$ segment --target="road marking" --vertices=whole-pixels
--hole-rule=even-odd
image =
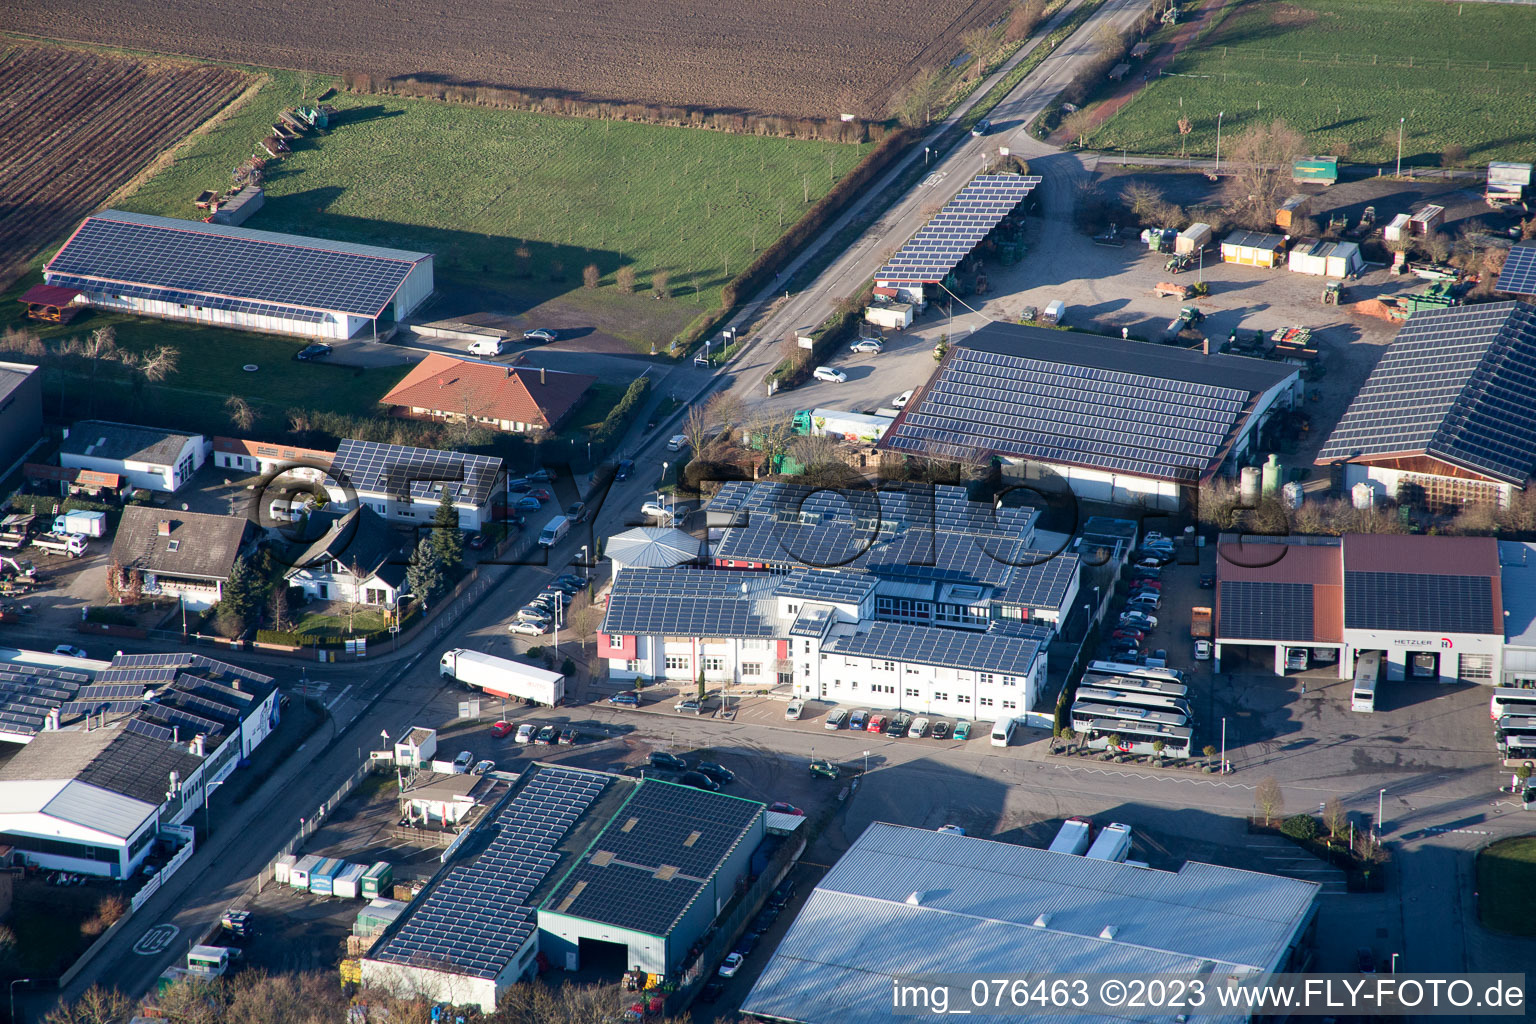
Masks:
[[[1203,785],[1233,789],[1254,789],[1253,785],[1207,779],[1186,779],[1132,772],[1112,770],[1086,766],[1058,764],[1054,766],[1064,770],[1085,772],[1109,776],[1192,785]]]
[[[326,705],[327,710],[330,710],[345,697],[352,687],[352,684],[348,684],[341,692]]]
[[[1495,835],[1496,833],[1491,831],[1460,828],[1432,827],[1427,827],[1421,831],[1426,833],[1441,834]]]
[[[133,947],[133,951],[139,955],[152,956],[158,955],[168,949],[179,933],[179,928],[171,923],[156,925],[143,935]]]

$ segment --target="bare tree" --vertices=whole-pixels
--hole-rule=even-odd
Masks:
[[[652,290],[656,298],[665,299],[670,297],[670,279],[666,270],[657,270],[652,275]]]
[[[940,71],[934,68],[924,68],[917,71],[900,94],[895,104],[895,113],[902,123],[909,127],[924,127],[932,121],[933,113],[941,98],[943,90],[943,77]]]
[[[1270,216],[1278,201],[1292,188],[1292,164],[1304,151],[1305,142],[1303,136],[1279,118],[1268,125],[1256,125],[1239,135],[1232,146],[1227,169],[1230,174],[1229,189],[1233,205],[1254,219]]]
[[[1274,776],[1267,776],[1256,785],[1254,797],[1257,809],[1263,814],[1266,826],[1284,810],[1284,797],[1278,781]]]
[[[160,345],[137,359],[136,367],[141,378],[148,383],[160,383],[176,372],[179,364],[179,351],[169,345]]]
[[[1076,141],[1079,145],[1083,144],[1086,135],[1093,126],[1093,116],[1091,112],[1085,109],[1079,109],[1063,119],[1059,126],[1059,130],[1071,140]]]
[[[1323,811],[1323,819],[1331,838],[1336,838],[1345,833],[1348,827],[1348,821],[1347,814],[1340,799],[1336,796],[1326,801]]]
[[[636,285],[636,275],[634,269],[626,264],[618,269],[615,276],[615,283],[618,290],[625,294],[632,294]]]
[[[1442,167],[1449,168],[1456,168],[1464,166],[1467,162],[1468,156],[1466,149],[1461,144],[1448,144],[1442,151],[1441,156]]]
[[[696,405],[691,407],[683,423],[682,431],[695,458],[701,457],[707,445],[714,438],[714,431],[705,408]]]
[[[1125,188],[1122,198],[1135,216],[1146,222],[1155,218],[1165,204],[1164,196],[1161,190],[1148,183],[1134,182]]]
[[[734,391],[721,391],[714,394],[705,405],[705,411],[711,421],[719,424],[722,432],[728,434],[734,433],[734,427],[741,425],[744,407],[741,397]]]
[[[274,630],[283,631],[287,630],[290,624],[288,592],[288,585],[286,580],[278,580],[271,593],[269,600],[270,621]]]
[[[987,72],[995,58],[1000,45],[1000,39],[992,29],[986,26],[979,26],[966,32],[961,36],[960,43],[962,48],[974,58],[967,70],[972,77],[979,77]]]
[[[224,406],[234,427],[242,433],[249,432],[255,423],[256,415],[250,403],[240,396],[232,395],[226,399]]]
[[[1005,28],[1005,39],[1010,42],[1017,42],[1027,39],[1041,21],[1046,7],[1046,0],[1016,0],[1010,11],[1009,18]]]
[[[585,288],[590,289],[596,289],[599,285],[601,278],[601,273],[596,264],[587,264],[583,270],[583,283]]]
[[[775,470],[779,462],[789,451],[796,436],[792,418],[786,415],[763,414],[752,419],[746,426],[746,431],[751,441],[751,447],[759,451],[771,470]]]

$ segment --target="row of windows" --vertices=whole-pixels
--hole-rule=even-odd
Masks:
[[[665,659],[665,668],[669,671],[692,671],[692,657],[685,655],[668,655]],[[723,673],[725,669],[725,658],[718,656],[703,656],[702,661],[702,670],[706,673]],[[743,662],[740,667],[741,675],[746,676],[760,676],[762,672],[762,662]],[[639,672],[641,663],[636,660],[626,661],[626,670]]]

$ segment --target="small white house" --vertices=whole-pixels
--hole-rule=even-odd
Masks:
[[[874,303],[866,309],[865,320],[886,329],[901,330],[912,325],[914,317],[914,308],[909,302]]]
[[[86,420],[78,422],[68,429],[59,453],[61,467],[118,474],[129,487],[170,493],[179,490],[204,463],[211,448],[202,435],[107,421]]]
[[[413,727],[405,736],[394,743],[394,754],[396,766],[402,768],[423,768],[429,766],[435,756],[437,749],[436,729],[424,727]]]
[[[405,588],[405,575],[409,553],[404,539],[381,516],[366,505],[345,513],[322,510],[310,514],[300,528],[311,539],[288,552],[288,584],[301,588],[308,598],[393,608]]]

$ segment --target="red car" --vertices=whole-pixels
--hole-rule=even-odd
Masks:
[[[491,733],[494,738],[504,738],[512,733],[515,729],[515,724],[504,721],[497,721],[492,728]]]
[[[1111,634],[1111,638],[1117,640],[1125,640],[1140,641],[1145,639],[1145,635],[1141,630],[1127,627],[1118,629]]]
[[[553,496],[551,492],[544,488],[535,488],[529,492],[530,496],[542,502],[547,502],[551,500]]]
[[[865,731],[879,733],[884,733],[889,723],[888,717],[881,715],[872,715],[868,721]]]
[[[1137,579],[1132,582],[1131,589],[1152,589],[1160,592],[1162,588],[1162,582],[1152,579]]]
[[[806,816],[803,810],[784,802],[774,802],[769,805],[768,810],[772,812],[788,814],[799,816]]]

